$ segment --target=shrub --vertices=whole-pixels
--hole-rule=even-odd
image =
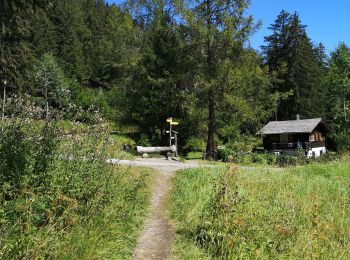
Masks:
[[[205,150],[206,146],[206,144],[204,140],[199,138],[190,138],[186,143],[186,144],[183,148],[183,152],[187,154],[187,153],[192,152],[203,152]]]
[[[317,162],[322,163],[335,161],[340,160],[341,156],[337,153],[335,152],[329,151],[326,153],[321,155],[321,156],[314,159]]]
[[[264,165],[269,164],[269,160],[268,159],[269,155],[267,154],[260,154],[254,153],[252,156],[252,162],[255,163]]]
[[[217,149],[217,155],[216,153],[217,158],[215,159],[220,160],[221,160],[225,162],[227,162],[229,158],[230,155],[230,158],[235,158],[236,153],[233,149],[224,147],[220,147],[222,148]]]

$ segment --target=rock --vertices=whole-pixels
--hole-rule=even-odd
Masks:
[[[132,150],[132,146],[129,144],[122,144],[122,150],[127,151],[128,151],[128,152]]]
[[[149,155],[147,153],[143,153],[142,158],[149,158]]]

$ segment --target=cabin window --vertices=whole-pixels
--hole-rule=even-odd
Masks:
[[[315,140],[315,134],[310,134],[309,139],[310,142],[314,142]]]
[[[321,132],[320,135],[320,140],[318,141],[325,141],[325,138],[323,134]]]

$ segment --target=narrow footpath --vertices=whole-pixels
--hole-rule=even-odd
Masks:
[[[159,173],[156,178],[155,184],[153,189],[149,214],[144,224],[143,230],[139,238],[136,248],[134,252],[133,259],[138,260],[143,260],[147,259],[158,260],[169,259],[171,255],[172,242],[174,237],[174,230],[168,217],[166,211],[166,203],[171,187],[171,178],[178,169],[195,168],[202,166],[197,162],[193,162],[183,163],[172,160],[160,159],[138,159],[134,161],[123,160],[117,161],[110,161],[113,163],[132,166],[153,168],[159,171]]]

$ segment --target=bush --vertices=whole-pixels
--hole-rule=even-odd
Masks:
[[[265,165],[269,164],[268,156],[269,157],[271,157],[267,154],[258,154],[254,153],[252,156],[252,163],[256,163],[258,164]]]
[[[273,165],[277,165],[281,167],[291,166],[302,165],[308,164],[314,162],[324,163],[329,162],[340,159],[340,155],[334,152],[329,152],[317,158],[309,158],[305,156],[304,150],[300,149],[294,156],[290,155],[283,154],[279,155],[275,155],[271,153],[256,153],[258,152],[251,153],[247,153],[239,152],[229,147],[222,147],[217,150],[217,159],[226,162],[241,164],[248,164]]]
[[[285,166],[293,166],[297,165],[297,158],[293,156],[287,155],[278,155],[276,160],[278,165],[282,167]]]
[[[215,159],[220,160],[221,160],[225,162],[231,161],[229,162],[235,162],[236,158],[236,154],[237,154],[233,149],[224,147],[220,147],[222,148],[218,149],[216,154],[217,158]]]
[[[337,153],[336,152],[328,151],[327,153],[323,154],[319,157],[314,159],[316,162],[322,163],[335,161],[340,160],[341,156]]]
[[[203,152],[205,150],[206,146],[206,144],[204,140],[199,138],[190,138],[187,142],[185,146],[183,148],[183,152],[186,154],[190,152]]]
[[[252,163],[256,164],[269,165],[273,165],[277,163],[277,159],[276,156],[270,153],[247,153],[237,152],[235,149],[223,147],[223,148],[217,150],[217,159],[222,161],[227,162],[242,164],[250,164]]]

